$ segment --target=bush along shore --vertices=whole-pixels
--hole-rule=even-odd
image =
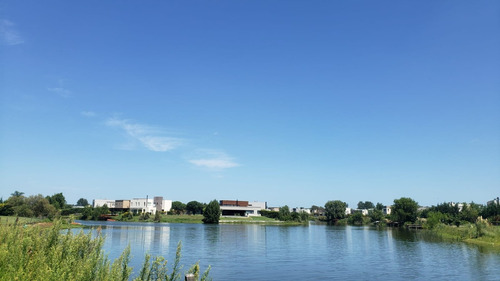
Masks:
[[[457,241],[469,243],[484,246],[486,246],[500,250],[500,226],[495,226],[488,223],[487,221],[478,219],[475,223],[465,223],[458,226],[454,225],[449,225],[442,223],[437,224],[430,227],[425,223],[423,224],[424,228],[424,233],[440,238],[445,241]]]
[[[0,228],[0,280],[119,280],[130,280],[133,275],[137,275],[134,280],[156,280],[181,281],[182,268],[180,264],[181,250],[181,243],[178,244],[175,260],[170,271],[167,266],[167,262],[162,256],[154,257],[146,255],[142,268],[134,273],[133,268],[129,266],[130,256],[130,247],[125,248],[120,257],[111,262],[102,250],[104,239],[98,230],[97,236],[93,237],[90,231],[87,235],[82,231],[76,234],[69,230],[67,232],[62,230],[62,221],[56,221],[51,225],[43,227],[36,224],[28,225],[17,222],[3,224]],[[194,274],[194,280],[210,280],[209,275],[210,267],[201,275],[199,264],[194,264],[186,273]]]

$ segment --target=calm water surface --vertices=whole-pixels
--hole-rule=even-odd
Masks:
[[[106,238],[104,249],[112,260],[118,257],[126,246],[130,244],[132,256],[131,264],[138,272],[147,252],[153,255],[162,255],[170,261],[174,260],[177,243],[182,240],[182,262],[186,267],[199,261],[203,271],[211,264],[211,276],[215,280],[403,280],[500,280],[500,253],[462,243],[438,242],[420,238],[418,233],[393,229],[378,230],[370,227],[334,226],[315,224],[304,226],[228,225],[179,224],[103,222],[94,222],[80,221],[86,225],[102,226],[102,231]]]

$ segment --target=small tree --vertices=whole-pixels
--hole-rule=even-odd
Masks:
[[[204,204],[197,201],[191,201],[186,204],[186,210],[188,214],[199,214],[203,213]]]
[[[369,212],[369,214],[368,214],[372,222],[382,221],[380,220],[382,220],[384,216],[382,211],[376,208],[377,209],[371,210]]]
[[[290,211],[288,206],[286,205],[279,209],[279,220],[283,221],[287,221],[292,219]]]
[[[361,212],[357,211],[353,213],[355,214],[350,215],[348,219],[349,224],[362,225],[364,221],[363,218],[363,214]]]
[[[348,205],[348,204],[339,200],[334,200],[336,201],[328,201],[325,205],[325,207],[326,217],[329,222],[336,222],[337,220],[345,218],[345,211]]]
[[[371,209],[375,207],[373,203],[369,201],[364,201],[366,202],[359,201],[357,205],[357,208],[360,209]]]
[[[184,213],[186,209],[186,205],[183,203],[179,201],[174,201],[173,200],[171,209],[177,214],[182,214]]]
[[[46,198],[50,203],[52,205],[57,209],[62,209],[65,207],[66,203],[66,201],[64,195],[61,193],[57,193],[51,196],[47,196]]]
[[[80,198],[77,202],[78,203],[75,205],[79,206],[85,206],[89,205],[88,201],[86,200],[88,199]]]
[[[204,211],[203,214],[204,218],[203,219],[203,223],[210,224],[218,224],[221,214],[220,206],[217,200],[212,200],[207,206]]]
[[[410,198],[402,197],[402,198],[394,200],[394,204],[392,210],[391,216],[393,220],[399,222],[399,223],[412,222],[412,223],[416,221],[417,217],[418,203]]]

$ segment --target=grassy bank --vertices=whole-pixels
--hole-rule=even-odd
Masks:
[[[160,221],[158,222],[167,223],[202,223],[203,215],[161,215],[160,217]],[[148,217],[135,216],[131,217],[113,216],[111,218],[118,221],[129,222],[155,222],[155,217],[156,216],[152,215]]]
[[[15,223],[17,218],[19,224],[32,224],[41,222],[41,220],[36,218],[30,218],[11,216],[0,216],[0,225],[4,225],[11,224]]]
[[[424,230],[433,235],[449,241],[462,241],[468,243],[491,247],[500,249],[500,226],[494,226],[479,222],[474,224],[465,224],[458,226],[460,227],[440,224],[429,230]]]
[[[275,219],[262,216],[248,217],[221,217],[219,222],[222,223],[247,224],[259,224],[294,225],[300,225],[305,224],[300,222],[290,221],[283,222]],[[161,215],[159,222],[166,223],[202,223],[203,215]],[[119,216],[114,216],[110,218],[114,219],[118,221],[129,222],[155,222],[155,217],[156,216],[152,215],[146,218],[139,216],[128,217],[126,218]]]
[[[161,280],[180,281],[182,276],[180,262],[180,242],[178,247],[176,258],[170,271],[167,267],[167,261],[162,257],[154,257],[146,256],[142,267],[133,273],[133,268],[129,266],[130,256],[130,248],[126,248],[120,257],[112,262],[107,257],[102,249],[104,238],[100,235],[93,237],[90,231],[87,235],[82,232],[75,234],[71,231],[62,231],[62,221],[57,221],[43,228],[38,224],[27,225],[18,223],[7,223],[0,227],[0,280],[123,280],[128,280],[133,274],[138,276],[133,280]],[[199,265],[195,264],[187,271],[195,274],[195,279],[208,280],[208,270],[201,276]]]
[[[304,223],[293,221],[280,221],[275,219],[262,216],[252,216],[250,217],[221,217],[219,223],[228,224],[256,224],[277,225],[300,225],[304,224]]]

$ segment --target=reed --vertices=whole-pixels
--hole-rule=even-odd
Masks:
[[[75,234],[71,230],[63,231],[61,221],[56,221],[51,226],[27,225],[18,222],[0,225],[0,280],[123,280],[130,280],[133,270],[129,265],[130,259],[130,247],[125,248],[120,257],[113,261],[109,260],[103,249],[104,238],[99,232],[94,237],[91,232],[86,234],[82,231]],[[167,261],[162,257],[153,257],[153,263],[149,262],[150,256],[146,255],[145,261],[139,275],[133,280],[161,280],[176,281],[181,280],[181,271],[180,260],[181,244],[179,243],[176,256],[171,274],[167,274]],[[211,280],[208,276],[209,268],[200,280]],[[199,273],[199,264],[191,266],[190,272],[196,269]]]

